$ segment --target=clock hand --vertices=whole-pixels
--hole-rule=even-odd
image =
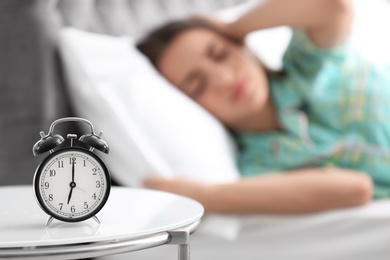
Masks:
[[[69,204],[72,194],[73,190],[74,187],[71,186],[70,192],[68,198],[67,204]]]
[[[67,204],[69,204],[70,200],[71,200],[72,194],[74,187],[76,187],[76,183],[74,182],[75,168],[75,162],[76,161],[72,160],[72,180],[70,184],[71,189],[70,190],[70,194],[69,192]]]
[[[74,182],[75,168],[75,160],[72,159],[72,182]]]

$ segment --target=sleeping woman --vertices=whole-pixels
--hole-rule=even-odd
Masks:
[[[138,47],[151,61],[160,73],[179,89],[207,110],[233,132],[240,150],[238,165],[243,178],[233,183],[217,184],[207,184],[181,179],[168,180],[159,178],[146,179],[144,183],[145,187],[172,192],[196,199],[204,205],[207,212],[224,213],[306,213],[365,204],[373,198],[390,197],[390,66],[379,67],[362,60],[349,44],[349,37],[353,15],[352,0],[269,0],[244,15],[234,22],[226,23],[209,18],[205,19],[196,18],[168,23],[153,31],[139,42]],[[264,67],[259,60],[248,53],[242,43],[246,35],[253,31],[282,25],[290,26],[293,30],[293,36],[283,57],[283,69],[279,72],[273,72]]]

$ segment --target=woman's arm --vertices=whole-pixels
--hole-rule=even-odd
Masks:
[[[257,30],[279,26],[288,26],[300,28],[306,31],[313,42],[320,47],[329,48],[341,43],[349,32],[351,25],[353,14],[352,0],[265,0],[267,1],[246,14],[233,23],[229,24],[227,27],[228,32],[235,38],[241,40],[250,32]]]
[[[144,182],[146,187],[167,191],[190,197],[198,201],[203,204],[207,212],[222,213],[306,213],[358,205],[366,203],[371,200],[372,190],[372,183],[370,178],[366,175],[350,170],[328,168],[330,169],[309,169],[299,170],[279,175],[266,175],[254,178],[243,179],[233,183],[212,185],[178,179],[174,180],[156,179],[149,179]]]

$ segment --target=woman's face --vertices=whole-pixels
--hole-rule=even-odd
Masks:
[[[169,45],[163,53],[157,65],[160,72],[172,83],[202,106],[222,122],[233,129],[236,129],[247,120],[252,120],[259,112],[266,103],[269,97],[268,84],[267,78],[263,68],[259,65],[258,61],[243,51],[242,47],[228,40],[224,37],[212,31],[200,28],[185,31],[178,35]]]

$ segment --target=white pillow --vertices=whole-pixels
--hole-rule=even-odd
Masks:
[[[70,95],[78,115],[90,120],[98,131],[104,131],[103,139],[111,146],[110,154],[103,157],[111,170],[113,176],[121,185],[138,186],[145,177],[152,174],[164,177],[182,177],[211,183],[235,181],[240,176],[236,166],[235,148],[232,138],[224,127],[201,107],[168,83],[152,66],[149,62],[134,46],[134,42],[128,37],[113,37],[91,33],[67,27],[60,34],[60,49],[67,73]]]

